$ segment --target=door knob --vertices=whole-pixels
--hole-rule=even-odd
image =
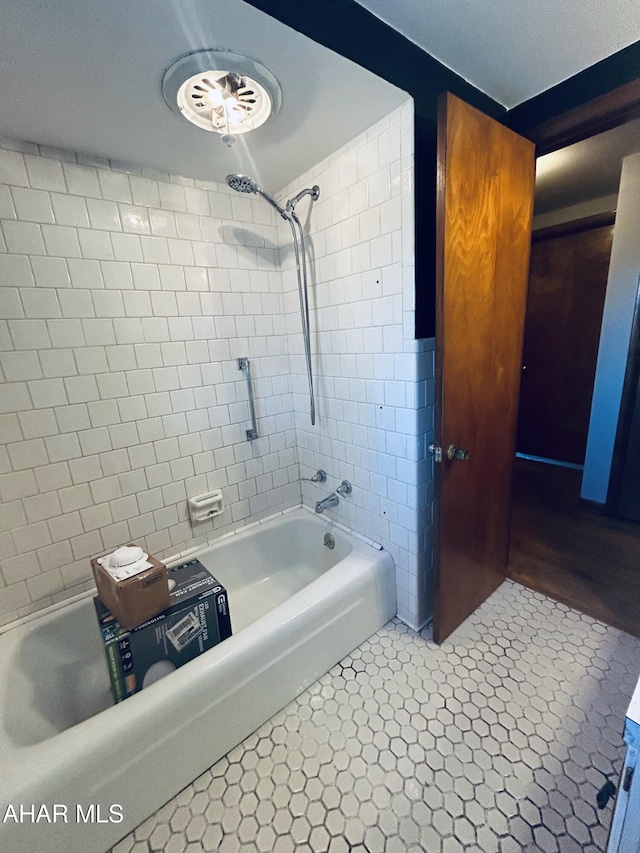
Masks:
[[[447,457],[450,461],[456,459],[462,461],[466,461],[469,457],[469,451],[465,449],[459,448],[456,445],[452,444],[447,448]]]

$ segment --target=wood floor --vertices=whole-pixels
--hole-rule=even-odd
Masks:
[[[524,460],[516,459],[509,570],[510,577],[528,587],[541,592],[584,613],[636,636],[640,636],[640,524],[602,515],[578,504],[582,472]]]

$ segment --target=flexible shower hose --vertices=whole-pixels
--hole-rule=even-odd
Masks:
[[[290,210],[287,217],[293,234],[297,273],[300,308],[309,390],[310,411],[311,423],[315,426],[315,404],[312,371],[310,341],[309,307],[305,249],[303,227],[294,211]],[[299,240],[296,231],[296,226],[299,233]]]

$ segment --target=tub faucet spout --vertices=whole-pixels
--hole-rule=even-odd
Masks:
[[[315,508],[316,513],[321,513],[325,510],[331,507],[335,506],[339,504],[339,496],[335,493],[333,493],[321,500],[316,503]]]

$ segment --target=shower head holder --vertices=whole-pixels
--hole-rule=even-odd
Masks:
[[[288,200],[286,204],[286,210],[289,212],[293,212],[297,203],[308,194],[311,197],[312,201],[316,201],[319,197],[320,193],[320,189],[318,185],[314,185],[313,187],[303,189],[294,197]]]

